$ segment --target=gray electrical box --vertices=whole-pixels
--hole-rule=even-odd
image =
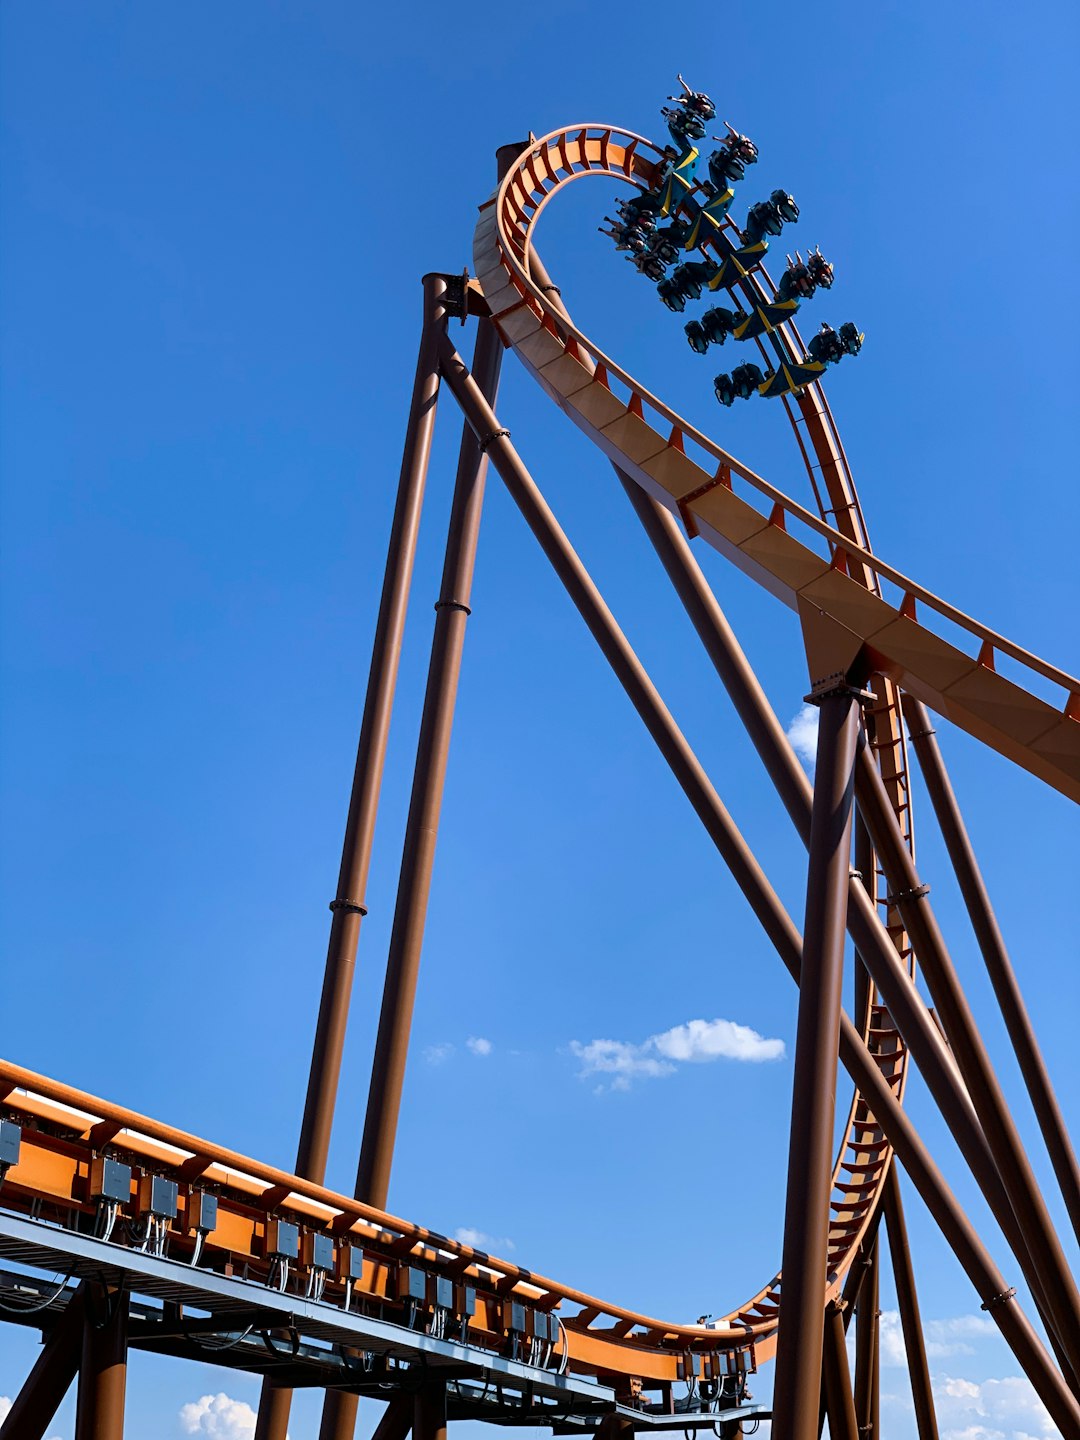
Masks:
[[[103,1200],[126,1205],[130,1198],[132,1172],[129,1166],[109,1157],[95,1156],[92,1161],[91,1170],[90,1197],[95,1201]]]
[[[0,1166],[7,1168],[15,1165],[19,1162],[22,1128],[16,1123],[3,1118],[0,1122]]]
[[[423,1271],[413,1267],[402,1266],[398,1272],[398,1297],[402,1299],[415,1300],[421,1302],[426,1300],[426,1277]]]
[[[448,1311],[453,1309],[453,1282],[449,1277],[435,1277],[435,1293],[434,1300],[437,1307]]]
[[[363,1272],[364,1255],[363,1248],[344,1244],[338,1246],[336,1275],[338,1280],[348,1283],[361,1280]]]
[[[268,1219],[266,1229],[265,1254],[267,1258],[277,1258],[296,1261],[299,1255],[299,1230],[297,1225],[283,1220]]]
[[[190,1230],[208,1234],[216,1229],[218,1216],[218,1196],[202,1191],[193,1191],[188,1195],[187,1210],[187,1223]]]
[[[159,1175],[145,1175],[140,1179],[138,1191],[140,1212],[149,1214],[155,1217],[172,1220],[176,1217],[178,1206],[178,1186],[176,1182]]]
[[[311,1234],[311,1256],[310,1263],[313,1268],[327,1272],[333,1270],[333,1241],[330,1235],[318,1232]]]

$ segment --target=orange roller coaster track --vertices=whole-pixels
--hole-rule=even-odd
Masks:
[[[774,1428],[786,1440],[812,1440],[826,1415],[834,1437],[875,1433],[878,1228],[883,1218],[893,1259],[921,1440],[937,1435],[895,1162],[928,1206],[981,1299],[1064,1435],[1080,1435],[1080,1297],[967,1003],[914,861],[906,721],[1074,1227],[1080,1224],[1080,1182],[1075,1158],[932,732],[932,710],[1074,800],[1080,798],[1080,682],[968,617],[874,555],[840,435],[819,382],[784,402],[817,505],[814,512],[790,498],[657,399],[578,330],[532,244],[536,219],[561,188],[587,175],[650,190],[666,157],[645,138],[607,125],[575,125],[500,151],[500,185],[481,209],[472,249],[476,278],[425,276],[424,322],[295,1173],[285,1172],[7,1063],[0,1063],[4,1128],[0,1138],[0,1252],[25,1268],[0,1275],[3,1316],[41,1327],[47,1341],[0,1434],[40,1438],[77,1372],[80,1435],[120,1436],[128,1349],[157,1349],[263,1374],[258,1440],[284,1440],[292,1387],[326,1388],[322,1440],[349,1440],[360,1396],[388,1399],[379,1440],[430,1439],[458,1417],[606,1432],[711,1426],[730,1436],[766,1412],[750,1404],[745,1377],[775,1355]],[[598,1298],[393,1216],[385,1210],[487,465],[495,467],[800,990],[783,1262],[759,1292],[706,1325],[663,1321]],[[612,464],[809,852],[805,934],[794,925],[529,474],[494,409],[503,349],[508,348]],[[322,1184],[437,400],[446,387],[465,419],[356,1193],[343,1197]],[[820,724],[813,790],[691,552],[698,536],[799,615]],[[923,1075],[1022,1273],[1051,1343],[1045,1346],[902,1108],[911,1064]],[[839,1153],[830,1158],[837,1058],[855,1083]],[[845,931],[856,945],[856,1015],[839,1008]],[[448,317],[478,321],[471,368],[451,346]],[[804,353],[790,322],[767,339],[781,361]],[[776,294],[761,265],[739,282],[749,302]],[[857,1366],[853,1388],[843,1333],[855,1313]],[[914,985],[916,957],[936,1007],[933,1015]],[[727,223],[705,246],[719,257],[735,228]],[[33,1271],[61,1267],[67,1279],[51,1289]]]

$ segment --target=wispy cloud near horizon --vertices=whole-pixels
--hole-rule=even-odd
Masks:
[[[628,1090],[634,1080],[660,1078],[674,1073],[679,1064],[699,1064],[724,1059],[747,1063],[761,1063],[783,1058],[786,1052],[783,1040],[764,1037],[749,1027],[727,1019],[718,1018],[710,1021],[695,1019],[649,1037],[642,1043],[600,1038],[586,1043],[571,1041],[569,1049],[582,1063],[580,1078],[596,1075],[611,1077],[600,1089]]]

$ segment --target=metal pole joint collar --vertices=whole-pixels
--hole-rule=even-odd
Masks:
[[[355,913],[363,917],[368,913],[367,908],[362,904],[347,898],[336,898],[329,903],[329,909],[333,912],[340,910],[350,913]]]

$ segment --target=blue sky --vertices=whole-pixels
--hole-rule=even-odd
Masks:
[[[1069,6],[795,5],[674,17],[634,1],[612,11],[472,5],[452,17],[425,1],[370,17],[348,3],[10,4],[0,9],[3,578],[4,1051],[16,1060],[274,1163],[292,1165],[417,333],[421,273],[464,266],[499,144],[574,121],[612,121],[659,136],[658,108],[681,68],[762,151],[738,206],[784,184],[803,207],[795,244],[821,244],[838,274],[809,319],[856,320],[868,340],[828,385],[876,547],[890,562],[1006,634],[1074,673],[1077,668],[1072,336],[1052,321],[1073,260],[1076,12]],[[496,480],[489,487],[390,1206],[438,1230],[478,1230],[531,1266],[663,1317],[724,1311],[754,1292],[779,1265],[794,991]],[[499,413],[800,924],[806,861],[609,470],[508,359]],[[1064,1105],[1076,1117],[1075,815],[1064,799],[944,725],[941,738]],[[781,411],[761,401],[721,412],[679,326],[596,232],[613,192],[577,185],[542,220],[538,243],[578,322],[643,381],[800,499],[804,483]],[[328,1180],[348,1190],[354,1174],[459,427],[448,403],[440,416]],[[972,1440],[1044,1434],[961,1273],[912,1194],[907,1207],[947,1428]],[[141,1356],[130,1367],[129,1436],[243,1435],[252,1381]],[[782,719],[798,713],[807,678],[794,617],[708,553],[702,560]],[[1025,1135],[1035,1131],[925,802],[919,806],[919,861]],[[784,1045],[784,1058],[672,1061],[677,1026],[722,1018]],[[918,1082],[912,1109],[973,1216],[993,1230]],[[35,1350],[27,1336],[0,1331],[0,1395],[14,1394]],[[588,1069],[598,1039],[647,1064],[620,1087]],[[316,1401],[295,1406],[293,1440],[316,1435]],[[899,1440],[913,1433],[900,1398],[886,1402]],[[1047,1164],[1034,1152],[1053,1212],[1064,1220]],[[886,1367],[886,1393],[903,1396],[902,1369]]]

